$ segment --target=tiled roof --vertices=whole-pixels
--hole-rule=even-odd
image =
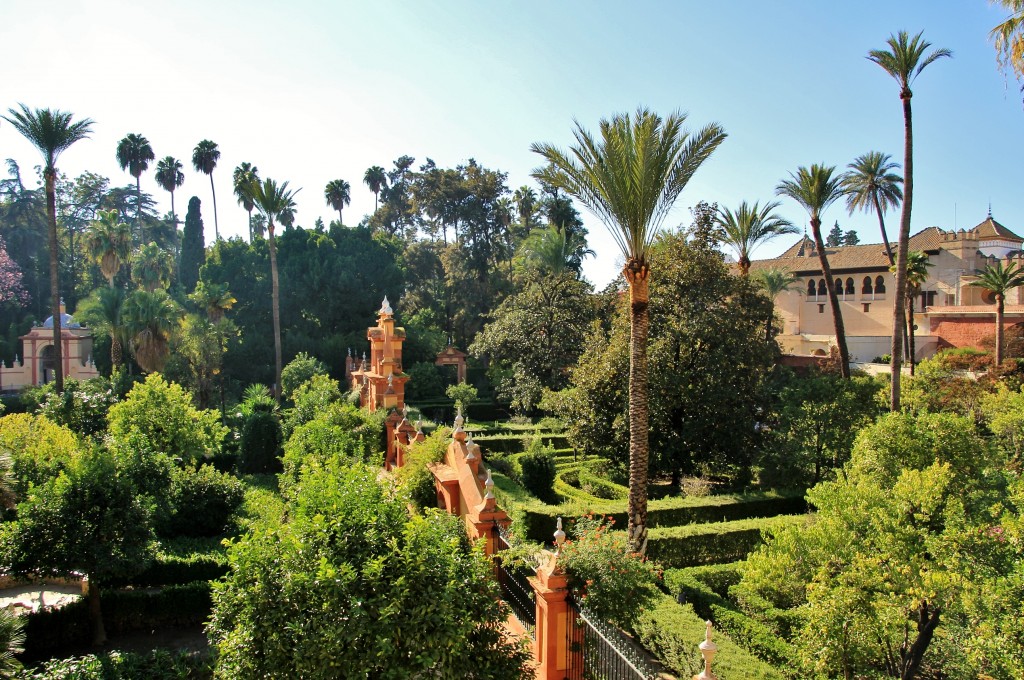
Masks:
[[[989,215],[986,220],[974,227],[971,231],[976,233],[976,237],[980,239],[996,239],[994,238],[1019,242],[1024,242],[1023,239],[996,221]]]

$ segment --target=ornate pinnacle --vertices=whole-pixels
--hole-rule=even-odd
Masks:
[[[556,553],[559,553],[566,538],[566,535],[562,527],[562,519],[559,515],[556,520],[556,531],[554,532],[554,536],[556,547]]]

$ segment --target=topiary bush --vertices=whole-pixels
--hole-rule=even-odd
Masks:
[[[553,449],[549,446],[544,446],[539,438],[534,438],[525,454],[518,458],[520,470],[520,480],[523,486],[532,494],[542,500],[554,499],[554,485],[557,472]]]
[[[231,523],[232,516],[244,499],[244,490],[240,481],[231,475],[217,471],[211,464],[198,467],[188,466],[172,471],[171,502],[172,511],[157,531],[163,536],[216,536],[226,531]]]
[[[279,458],[283,436],[280,420],[275,413],[265,410],[255,410],[245,421],[242,427],[238,468],[243,474],[279,472],[281,467]]]

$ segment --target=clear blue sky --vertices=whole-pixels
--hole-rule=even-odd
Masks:
[[[776,184],[797,166],[820,162],[842,166],[873,148],[902,159],[903,121],[896,83],[864,56],[900,28],[916,32],[955,55],[928,68],[914,86],[916,156],[913,227],[968,228],[984,219],[990,200],[995,218],[1024,236],[1024,111],[1015,81],[998,73],[988,32],[1005,14],[983,0],[870,1],[855,3],[808,1],[663,2],[303,1],[180,0],[169,4],[130,0],[0,2],[0,39],[5,55],[0,110],[19,104],[65,109],[96,120],[92,139],[79,143],[63,156],[59,167],[71,177],[86,169],[108,175],[115,185],[132,181],[114,161],[115,143],[129,131],[146,135],[158,156],[175,155],[187,166],[178,211],[193,194],[202,199],[208,241],[214,235],[209,180],[191,170],[191,150],[200,139],[216,140],[223,154],[215,175],[222,234],[245,234],[247,217],[231,195],[230,171],[241,161],[252,161],[264,175],[300,186],[297,219],[304,227],[333,214],[323,201],[323,186],[335,177],[349,180],[354,190],[345,220],[352,225],[373,208],[373,196],[361,181],[365,168],[408,154],[446,166],[474,158],[486,166],[507,171],[512,188],[525,183],[538,160],[528,149],[533,141],[568,144],[573,118],[593,129],[601,117],[645,105],[659,112],[688,110],[693,128],[718,121],[730,136],[686,189],[668,225],[690,222],[687,208],[702,199],[734,207],[740,200],[772,200]],[[600,286],[615,274],[617,254],[603,227],[587,214],[592,246],[599,254],[585,271]],[[0,121],[0,158],[14,157],[26,170],[39,162],[34,150],[7,124]],[[878,241],[876,220],[834,206],[823,219],[859,230],[862,240]],[[171,206],[149,171],[141,180],[166,212]],[[807,218],[798,207],[785,201],[780,212],[801,226]],[[771,256],[792,242],[766,245],[756,256]]]

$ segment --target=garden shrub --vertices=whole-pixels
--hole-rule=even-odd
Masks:
[[[738,520],[727,522],[669,527],[654,527],[649,530],[648,538],[647,555],[667,567],[685,567],[705,564],[740,560],[764,543],[763,532],[776,530],[782,527],[806,522],[806,516],[799,515],[754,519]]]
[[[437,366],[432,362],[418,362],[412,364],[407,371],[410,378],[406,385],[406,399],[418,403],[425,400],[444,398],[445,385]]]
[[[553,452],[550,446],[544,446],[539,438],[534,438],[525,454],[519,457],[518,462],[520,470],[520,480],[524,488],[539,499],[546,500],[553,498],[555,477],[557,472]]]
[[[223,577],[229,570],[225,554],[201,554],[183,557],[168,555],[160,555],[149,567],[139,574],[128,580],[133,587],[158,587],[176,585],[184,585],[199,581],[212,581]]]
[[[327,367],[320,361],[314,357],[304,352],[299,352],[294,359],[282,369],[281,378],[281,387],[283,399],[291,400],[296,390],[302,385],[308,382],[316,375],[327,375]]]
[[[444,460],[451,433],[450,428],[439,427],[422,441],[411,445],[405,455],[405,464],[395,470],[395,476],[399,486],[408,496],[411,502],[420,510],[437,507],[437,497],[434,476],[427,466],[432,463]]]
[[[23,498],[30,486],[37,485],[67,469],[72,460],[80,455],[83,450],[79,440],[72,431],[51,421],[46,417],[21,413],[7,415],[0,418],[0,450],[8,451],[12,458],[13,490],[19,499]]]
[[[238,460],[238,469],[244,473],[268,473],[280,471],[279,454],[281,450],[282,434],[281,424],[276,413],[264,410],[255,410],[244,422],[241,432],[240,454]]]
[[[284,426],[286,438],[299,426],[315,419],[327,411],[332,404],[341,401],[342,397],[338,381],[332,379],[326,375],[314,375],[311,379],[299,386],[293,394],[294,407],[286,416]]]
[[[171,499],[171,513],[158,528],[159,534],[171,536],[214,536],[225,532],[230,525],[232,516],[242,502],[245,493],[241,481],[229,474],[220,472],[210,465],[203,465],[198,468],[190,465],[183,468],[176,468],[172,474]]]
[[[67,427],[77,434],[87,437],[102,435],[107,430],[107,418],[109,409],[118,399],[109,381],[104,378],[96,378],[83,381],[68,378],[65,382],[64,394],[57,394],[52,384],[46,386],[45,392],[39,395],[43,398],[36,412],[47,417],[53,422]]]
[[[207,680],[213,678],[213,655],[207,652],[173,651],[158,649],[146,654],[115,651],[47,661],[34,669],[24,669],[10,676],[11,680],[136,680],[140,678],[150,678],[154,680]]]

